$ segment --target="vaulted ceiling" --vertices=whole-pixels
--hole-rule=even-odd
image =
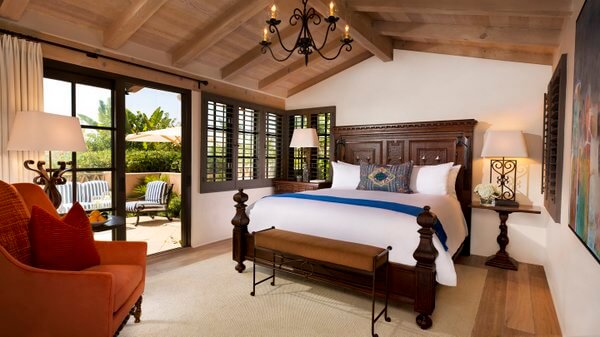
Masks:
[[[300,55],[295,55],[285,62],[277,62],[269,55],[262,54],[258,44],[273,0],[3,0],[0,5],[0,28],[40,33],[43,38],[66,44],[75,43],[93,48],[99,54],[111,55],[131,61],[144,61],[164,69],[172,69],[204,79],[220,81],[285,98],[373,56],[383,63],[393,60],[393,49],[399,49],[541,64],[551,64],[553,55],[558,45],[563,22],[571,13],[571,0],[336,0],[337,14],[341,18],[336,31],[325,48],[332,54],[338,45],[342,26],[349,24],[354,42],[351,52],[344,51],[334,62],[312,56],[307,67]],[[290,27],[288,19],[294,8],[301,7],[301,0],[276,0],[282,22],[280,30],[288,47],[296,39],[298,27]],[[328,13],[328,0],[312,0],[307,4],[321,13]],[[322,41],[325,26],[314,31],[316,41]],[[276,54],[282,53],[273,43]]]

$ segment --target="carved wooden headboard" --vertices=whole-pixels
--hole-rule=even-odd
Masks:
[[[432,165],[452,162],[462,165],[456,184],[456,190],[470,233],[471,221],[472,171],[473,131],[477,121],[473,119],[438,121],[367,125],[341,126],[333,128],[333,144],[335,144],[334,159],[357,164],[361,162],[366,162],[380,164],[396,164],[411,161],[417,165]],[[469,240],[466,240],[463,249],[463,253],[469,253],[470,249]]]

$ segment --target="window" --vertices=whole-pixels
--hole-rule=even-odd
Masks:
[[[319,144],[319,149],[311,149],[310,154],[310,179],[327,180],[331,179],[330,163],[333,146],[331,139],[331,130],[335,123],[335,107],[325,107],[321,108],[316,108],[288,111],[290,115],[289,120],[289,137],[290,141],[293,134],[293,130],[297,128],[316,128]],[[302,171],[304,163],[304,156],[301,149],[294,149],[290,148],[288,160],[288,178],[292,179]]]
[[[203,93],[202,103],[203,123],[202,129],[203,135],[202,150],[201,192],[210,192],[231,190],[238,188],[250,188],[271,186],[271,179],[281,177],[282,168],[283,128],[283,112],[270,108],[234,100],[229,98]]]
[[[202,93],[202,113],[201,178],[200,189],[201,193],[232,190],[239,188],[252,188],[272,186],[272,179],[283,178],[295,179],[296,174],[302,171],[304,163],[303,153],[298,149],[288,148],[294,129],[311,127],[316,129],[320,145],[318,149],[310,149],[310,179],[329,180],[331,177],[330,161],[333,148],[331,140],[331,130],[335,123],[335,107],[328,107],[298,110],[286,112],[275,109],[206,93]]]
[[[290,148],[289,151],[289,164],[288,177],[292,179],[299,175],[302,175],[302,171],[304,166],[304,157],[303,150],[298,148]],[[308,116],[304,115],[291,115],[289,118],[289,136],[288,145],[291,140],[293,134],[293,130],[299,128],[308,128]]]
[[[56,166],[58,161],[73,161],[73,168],[66,176],[67,184],[57,186],[62,197],[62,201],[57,211],[65,214],[72,206],[75,201],[79,202],[86,211],[97,209],[111,211],[115,210],[113,191],[115,168],[113,157],[113,151],[116,128],[113,121],[113,82],[98,78],[80,76],[69,73],[47,70],[44,79],[44,102],[45,110],[64,115],[75,116],[79,118],[87,148],[87,152],[52,152],[52,165]]]

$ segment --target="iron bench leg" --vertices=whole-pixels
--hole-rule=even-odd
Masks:
[[[388,309],[389,287],[389,251],[392,247],[388,247],[384,252],[373,258],[372,286],[372,310],[371,327],[372,337],[378,337],[378,334],[375,333],[375,324],[382,315],[383,315],[386,322],[390,322],[392,320],[388,315]],[[375,318],[376,287],[376,282],[377,262],[385,255],[386,262],[384,263],[385,267],[385,304],[383,309],[379,313]]]

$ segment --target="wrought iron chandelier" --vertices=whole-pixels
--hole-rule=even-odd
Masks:
[[[305,59],[305,65],[307,65],[309,56],[315,51],[323,58],[327,60],[333,60],[337,58],[345,47],[346,51],[351,51],[353,39],[350,37],[348,24],[345,26],[345,30],[341,39],[341,44],[337,52],[334,56],[330,57],[324,54],[323,49],[326,45],[330,32],[336,31],[336,24],[339,18],[335,16],[334,4],[332,1],[329,6],[329,16],[322,18],[312,7],[307,10],[307,4],[308,0],[302,0],[303,5],[303,9],[295,8],[289,20],[290,26],[295,26],[300,22],[301,26],[293,48],[287,48],[283,43],[278,26],[282,22],[276,18],[277,7],[274,4],[271,8],[271,18],[265,22],[269,25],[264,28],[262,41],[260,42],[262,54],[266,54],[267,49],[274,59],[280,62],[286,61],[297,50],[298,54],[303,54]],[[309,26],[311,22],[316,28],[324,20],[328,25],[324,40],[321,45],[317,45],[312,36]],[[271,48],[272,43],[269,38],[269,33],[276,34],[280,45],[288,53],[285,57],[279,58],[274,54]]]

